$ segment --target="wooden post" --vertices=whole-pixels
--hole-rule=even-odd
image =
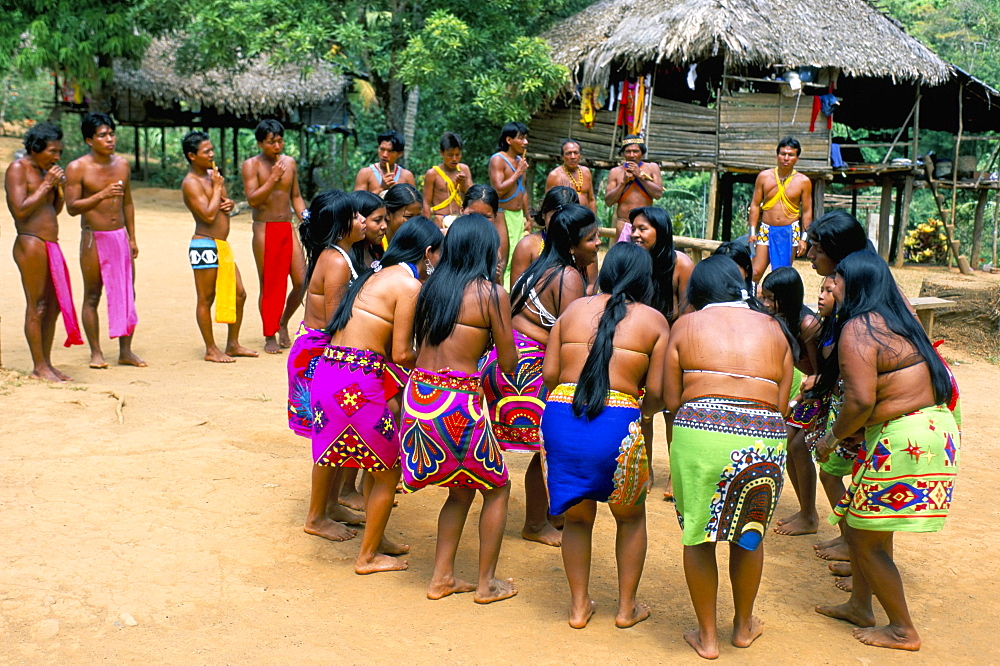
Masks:
[[[161,152],[161,171],[165,170],[166,156],[166,127],[162,127],[161,130],[160,144]]]
[[[887,176],[882,178],[882,188],[879,212],[878,243],[878,253],[884,260],[888,260],[889,240],[889,220],[892,202],[892,180]]]
[[[141,173],[141,166],[140,135],[138,124],[133,127],[134,131],[134,140],[135,162],[133,168],[134,173]]]
[[[895,268],[900,268],[903,266],[905,253],[905,241],[909,220],[909,212],[911,204],[913,191],[914,177],[912,172],[906,175],[904,183],[901,210],[901,215],[896,222],[896,244],[897,250],[894,262]]]
[[[958,166],[964,126],[963,111],[964,82],[960,83],[958,101],[958,132],[955,145],[952,167],[952,195],[951,206],[949,214],[949,220],[943,221],[954,229],[956,216],[957,194]],[[959,254],[956,250],[955,255]]]
[[[922,97],[921,85],[918,81],[916,96],[916,108],[914,116],[913,133],[913,139],[911,153],[912,166],[916,169],[919,155],[920,114]]]
[[[219,133],[220,139],[219,154],[221,157],[220,164],[223,174],[230,173],[230,170],[226,168],[226,127],[220,127]]]
[[[899,233],[899,223],[902,217],[903,193],[903,183],[894,183],[895,196],[893,220],[895,225],[894,229],[890,233],[889,260],[895,262],[896,257],[901,251]]]
[[[233,127],[233,168],[234,172],[241,169],[239,158],[239,127]]]
[[[820,176],[815,181],[813,189],[813,213],[812,217],[814,221],[825,214],[825,193],[826,181],[824,177]]]
[[[998,241],[998,222],[1000,222],[1000,190],[998,190],[994,210],[992,245],[992,266],[996,269],[998,258],[998,249],[997,245]]]
[[[982,236],[984,224],[984,214],[989,192],[986,188],[979,190],[979,194],[975,212],[972,246],[970,257],[970,264],[973,269],[977,268],[980,263],[980,255],[982,247]]]
[[[720,215],[720,198],[719,175],[718,170],[712,170],[710,178],[706,215],[706,228],[705,239],[714,239]]]
[[[851,194],[852,198],[851,209],[851,215],[857,219],[858,197],[858,191],[856,185],[856,183],[852,183],[852,187]]]
[[[726,241],[731,240],[732,231],[733,207],[734,187],[735,179],[724,174],[721,175],[722,204],[721,238]]]
[[[144,180],[148,177],[149,167],[148,161],[149,159],[149,127],[143,127],[143,141],[145,149],[143,164],[143,174]]]

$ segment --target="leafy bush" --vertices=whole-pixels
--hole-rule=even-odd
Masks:
[[[908,232],[904,242],[906,258],[911,261],[921,263],[932,263],[937,264],[944,263],[947,259],[948,250],[947,241],[943,221],[929,217],[927,222],[919,224],[913,229]]]

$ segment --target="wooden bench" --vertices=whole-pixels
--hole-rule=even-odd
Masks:
[[[928,337],[932,336],[934,322],[935,312],[940,309],[948,307],[955,304],[955,301],[934,297],[916,297],[907,299],[914,309]]]

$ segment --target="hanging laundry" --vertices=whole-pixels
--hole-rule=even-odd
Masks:
[[[629,125],[629,134],[641,134],[644,117],[646,94],[646,87],[643,77],[637,81],[632,103],[632,120]]]
[[[595,118],[595,87],[591,86],[583,87],[581,95],[580,122],[589,129],[593,127]]]
[[[621,92],[619,100],[619,112],[615,125],[628,127],[632,125],[633,102],[634,98],[635,84],[626,80],[621,82]]]
[[[827,129],[832,131],[833,115],[836,108],[841,103],[833,93],[833,85],[831,82],[827,94],[816,96],[813,99],[813,105],[809,131],[814,133],[816,120],[821,111],[827,119]]]
[[[697,78],[697,63],[692,63],[688,69],[687,78],[687,84],[690,90],[694,91]]]

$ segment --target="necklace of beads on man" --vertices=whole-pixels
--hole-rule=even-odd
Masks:
[[[577,181],[572,172],[563,164],[563,168],[570,180],[575,190],[579,193],[583,193],[583,178],[582,174],[579,169],[576,170],[579,175],[579,181]]]

